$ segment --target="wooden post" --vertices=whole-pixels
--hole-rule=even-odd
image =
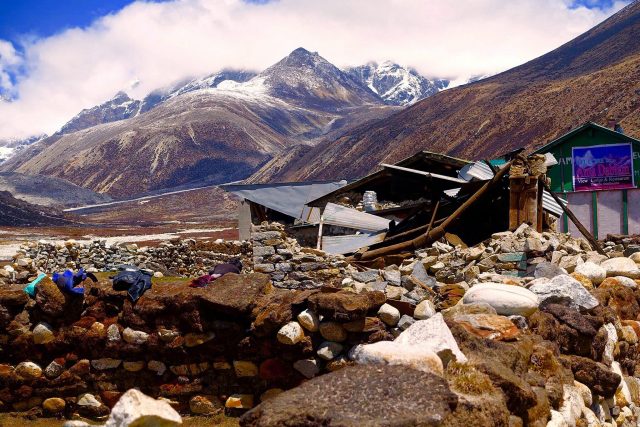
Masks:
[[[547,183],[543,182],[544,187],[551,195],[554,199],[556,201],[582,234],[589,242],[593,246],[596,251],[602,255],[606,255],[594,237],[583,225],[568,208],[564,205],[559,197],[552,191]]]
[[[539,187],[537,177],[529,176],[520,176],[516,177],[510,177],[510,197],[509,220],[509,230],[516,230],[521,224],[526,223],[538,231],[542,231],[539,204],[539,195],[541,188]]]
[[[317,242],[317,249],[320,250],[322,249],[322,239],[323,227],[324,217],[325,216],[321,215],[319,226]]]

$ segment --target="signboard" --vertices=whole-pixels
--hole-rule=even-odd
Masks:
[[[631,144],[612,144],[595,146],[573,147],[572,151],[573,179],[574,191],[587,191],[634,188],[633,155]]]

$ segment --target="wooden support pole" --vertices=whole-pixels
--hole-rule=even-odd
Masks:
[[[440,204],[440,200],[438,200],[434,208],[426,233],[427,235],[430,232],[434,223],[437,212]]]
[[[410,240],[386,247],[364,252],[359,260],[367,260],[408,250],[414,250],[436,241],[445,235],[446,229],[477,201],[481,199],[496,183],[500,182],[509,171],[512,161],[510,161],[500,169],[496,175],[479,189],[450,215],[437,227],[422,235]]]
[[[547,190],[569,218],[576,226],[582,234],[589,242],[598,253],[602,255],[606,255],[595,238],[583,225],[573,213],[571,210],[570,210],[563,204],[561,199],[551,190],[549,186],[546,182],[542,181],[543,186]]]

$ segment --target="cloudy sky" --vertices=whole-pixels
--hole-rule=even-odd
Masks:
[[[463,80],[472,76],[492,74],[522,63],[555,48],[590,28],[627,4],[628,0],[241,0],[182,0],[160,1],[102,0],[21,0],[0,2],[0,95],[12,102],[0,101],[0,139],[54,132],[81,110],[103,102],[122,89],[137,99],[153,90],[189,76],[204,75],[226,67],[262,70],[300,46],[319,53],[337,66],[357,65],[370,61],[391,60],[415,68],[426,76]]]

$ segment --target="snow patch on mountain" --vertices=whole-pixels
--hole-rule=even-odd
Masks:
[[[403,106],[410,105],[422,99],[432,95],[448,87],[450,81],[443,79],[430,80],[419,74],[416,70],[399,65],[390,61],[386,61],[380,64],[373,62],[364,65],[345,69],[352,79],[367,87],[383,99],[387,104]]]

